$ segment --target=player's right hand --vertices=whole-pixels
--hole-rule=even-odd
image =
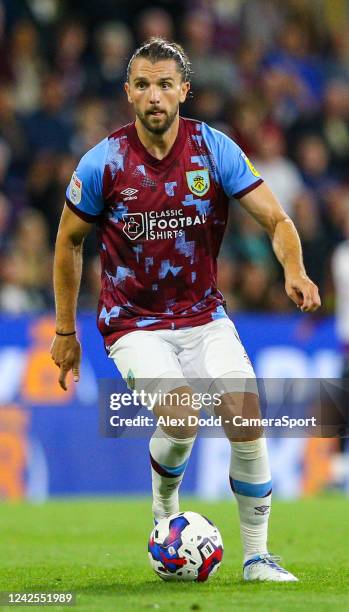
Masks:
[[[72,370],[74,382],[78,382],[80,374],[81,346],[75,335],[73,336],[58,336],[56,335],[53,340],[50,351],[52,359],[56,365],[60,368],[60,372],[58,382],[62,389],[66,391],[67,389],[66,378],[70,370]]]

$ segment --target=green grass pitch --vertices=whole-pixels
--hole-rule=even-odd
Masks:
[[[170,611],[256,610],[260,611],[309,610],[311,605],[316,610],[349,610],[349,500],[336,496],[292,502],[274,501],[270,525],[269,547],[271,551],[282,555],[285,566],[298,575],[300,582],[296,584],[245,584],[241,578],[241,550],[236,505],[231,501],[209,503],[183,497],[181,508],[201,512],[215,522],[221,530],[225,547],[222,566],[215,577],[206,583],[173,584],[161,581],[151,570],[146,553],[147,538],[151,530],[150,500],[137,498],[97,500],[59,500],[37,505],[25,503],[0,505],[0,591],[76,591],[77,600],[76,610],[107,611],[149,610]],[[70,608],[44,606],[41,610],[66,610]],[[24,609],[10,606],[2,610]]]

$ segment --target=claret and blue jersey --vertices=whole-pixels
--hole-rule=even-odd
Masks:
[[[122,335],[134,330],[177,329],[202,325],[224,316],[223,297],[216,286],[217,258],[227,221],[229,199],[241,197],[262,183],[258,173],[238,146],[227,136],[201,122],[180,118],[178,136],[169,154],[161,161],[150,155],[139,140],[134,123],[126,125],[88,151],[81,160],[67,189],[66,200],[68,207],[85,221],[97,223],[102,272],[102,281],[98,312],[98,326],[104,338],[107,349]]]

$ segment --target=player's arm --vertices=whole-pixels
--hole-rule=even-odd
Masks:
[[[202,136],[215,161],[216,180],[221,184],[227,196],[237,198],[243,207],[260,223],[270,236],[275,254],[284,269],[285,277],[285,286],[288,296],[304,311],[315,311],[321,304],[317,287],[306,274],[304,267],[300,240],[294,224],[282,208],[268,187],[263,183],[258,171],[235,142],[223,133],[202,123]]]
[[[66,192],[66,201],[59,226],[56,243],[54,262],[54,287],[56,307],[56,331],[60,334],[69,334],[76,330],[76,310],[82,270],[82,249],[84,239],[91,229],[91,224],[96,221],[104,208],[103,189],[103,176],[106,157],[108,150],[108,138],[105,138],[82,157],[72,177]],[[69,371],[73,371],[74,381],[78,381],[81,355],[81,346],[73,332],[71,335],[56,335],[51,346],[51,357],[60,369],[59,384],[66,391],[66,378]]]
[[[87,223],[75,214],[65,205],[61,218],[56,241],[54,261],[54,289],[56,309],[56,331],[62,334],[69,334],[76,330],[76,314],[78,295],[80,286],[82,267],[82,251],[84,239],[91,229],[91,223]],[[56,365],[60,368],[59,385],[66,391],[66,379],[68,372],[72,370],[75,383],[79,380],[79,371],[81,355],[81,346],[75,334],[65,336],[56,335],[51,346],[51,356]]]
[[[270,237],[275,255],[283,267],[285,276],[285,287],[287,295],[305,312],[312,312],[318,309],[321,303],[317,287],[307,275],[304,266],[300,239],[294,224],[282,208],[277,200],[265,183],[263,183],[239,199],[244,209],[252,215],[266,231]]]

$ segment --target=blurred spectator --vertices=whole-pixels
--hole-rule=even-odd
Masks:
[[[240,278],[239,291],[244,308],[255,312],[268,310],[269,304],[269,300],[268,298],[272,277],[270,270],[266,267],[259,263],[246,262],[242,264],[240,271]]]
[[[9,55],[8,50],[8,41],[6,38],[6,9],[4,4],[0,0],[0,83],[9,83],[12,79],[12,74]]]
[[[11,157],[11,152],[9,147],[4,140],[0,140],[0,186],[4,187],[6,183],[6,179],[8,170],[10,165]]]
[[[312,279],[320,287],[320,293],[323,286],[326,269],[324,265],[328,253],[329,245],[317,209],[317,204],[315,199],[310,192],[303,192],[294,202],[293,219],[295,223],[301,239],[305,266],[307,272]]]
[[[69,150],[71,137],[69,118],[65,110],[66,95],[61,80],[58,75],[53,73],[45,78],[42,84],[41,93],[41,106],[39,110],[25,117],[24,121],[24,125],[29,146],[32,153],[45,151],[50,152],[58,152],[62,153]]]
[[[192,66],[192,78],[193,88],[217,87],[221,93],[230,93],[237,92],[239,87],[238,78],[238,73],[234,61],[223,55],[219,55],[213,48],[214,34],[214,21],[208,12],[194,11],[188,14],[184,23],[184,45],[186,50],[189,55]]]
[[[327,86],[325,91],[323,112],[320,118],[321,130],[330,153],[332,162],[345,178],[347,171],[349,160],[349,84],[342,81],[331,81]]]
[[[11,201],[11,205],[13,216],[19,213],[22,208],[26,203],[26,198],[24,190],[23,180],[14,173],[10,173],[13,167],[12,162],[11,150],[7,143],[0,138],[0,189],[7,198]]]
[[[262,102],[251,96],[246,99],[237,99],[232,107],[228,112],[228,116],[232,129],[231,135],[248,156],[253,157],[256,153],[256,142],[255,135],[265,117],[265,109]]]
[[[287,6],[285,2],[281,4],[276,0],[265,0],[263,3],[258,0],[248,0],[250,1],[241,3],[241,25],[243,38],[246,47],[257,45],[261,45],[265,50],[275,45],[276,39],[285,21]]]
[[[344,232],[346,213],[347,209],[349,206],[349,189],[347,185],[341,184],[335,184],[326,191],[323,196],[323,208],[321,212],[323,221],[326,228],[326,232],[327,240],[331,248],[335,247],[337,243],[344,239]]]
[[[75,126],[75,133],[72,142],[72,148],[77,158],[80,158],[86,151],[94,146],[106,136],[112,129],[109,130],[107,107],[106,103],[99,98],[89,98],[81,103],[76,109]]]
[[[244,97],[245,99],[247,94],[251,100],[258,101],[255,94],[256,88],[260,88],[261,84],[262,58],[264,50],[262,46],[255,43],[256,44],[247,45],[243,44],[237,51],[236,57],[239,74],[239,82],[244,93]]]
[[[260,265],[271,268],[273,267],[273,257],[269,239],[264,231],[258,223],[248,214],[243,209],[238,208],[233,215],[233,228],[231,244],[232,252],[238,261],[247,262]]]
[[[73,171],[76,165],[77,159],[69,154],[61,155],[42,153],[34,157],[27,176],[27,194],[29,205],[42,213],[46,220],[48,227],[50,246],[54,246],[59,220],[65,199],[65,192]]]
[[[4,30],[7,35],[11,32],[14,26],[18,21],[30,19],[32,17],[30,9],[28,5],[22,0],[0,0],[1,11],[4,24]]]
[[[61,4],[61,0],[26,0],[26,2],[29,6],[32,14],[36,21],[40,24],[41,28],[45,26],[49,26],[55,22],[59,16],[59,9]]]
[[[200,117],[201,120],[211,124],[223,123],[226,118],[226,99],[218,89],[210,87],[200,88],[195,90],[191,103],[191,109],[190,111],[193,116]]]
[[[78,22],[68,22],[63,25],[59,31],[57,36],[54,63],[55,72],[60,76],[62,86],[65,92],[66,97],[69,103],[73,103],[88,85],[87,78],[87,69],[85,65],[84,56],[87,46],[88,41],[87,32],[84,26]]]
[[[335,79],[345,80],[347,83],[349,79],[349,25],[347,19],[344,19],[339,25],[339,26],[328,33],[330,41],[329,47],[330,53],[326,59],[327,59],[325,66],[326,66],[328,80]]]
[[[300,173],[294,164],[285,155],[286,145],[284,137],[280,129],[270,124],[263,124],[257,129],[255,137],[256,141],[256,153],[254,159],[255,165],[262,177],[266,182],[280,202],[286,213],[293,217],[295,200],[300,197],[305,188]]]
[[[298,107],[299,96],[301,95],[301,84],[295,79],[293,75],[286,72],[282,67],[275,65],[270,66],[268,65],[263,67],[261,74],[261,91],[265,105],[267,107],[269,119],[279,125],[282,129],[286,129],[296,121],[300,114]]]
[[[197,1],[188,0],[188,10],[191,11],[195,10],[209,14],[214,26],[214,30],[213,47],[219,55],[226,54],[231,56],[240,48],[241,42],[241,24],[238,22],[241,15],[241,7],[244,3],[244,0],[220,0],[217,2],[210,0],[195,0]]]
[[[302,112],[312,112],[318,109],[322,101],[324,82],[324,70],[320,59],[313,50],[309,31],[300,20],[295,19],[293,20],[288,20],[281,31],[278,41],[278,47],[268,54],[265,60],[268,67],[275,71],[288,76],[293,85],[293,91],[295,95],[292,96],[292,91],[289,91],[285,101],[293,112],[295,119]]]
[[[315,134],[311,134],[302,138],[298,144],[297,153],[297,160],[305,183],[308,188],[313,190],[317,194],[320,199],[325,190],[329,188],[334,182],[335,178],[331,172],[330,165],[329,153],[324,141],[321,137]]]
[[[0,85],[0,136],[6,143],[10,149],[11,153],[12,164],[18,169],[22,171],[25,169],[27,159],[29,154],[24,131],[23,126],[18,115],[15,110],[15,97],[13,89],[7,85]]]
[[[89,258],[87,265],[84,267],[83,289],[79,297],[79,307],[84,310],[96,310],[98,303],[100,290],[101,276],[101,270],[100,259],[98,255],[94,255]]]
[[[134,115],[132,107],[128,102],[123,89],[115,96],[115,98],[109,101],[106,107],[107,111],[108,121],[108,131],[113,132],[128,123],[134,121]]]
[[[349,207],[347,207],[344,225],[344,232],[345,240],[334,249],[331,263],[334,283],[335,295],[336,331],[342,347],[343,353],[343,375],[349,377],[349,319],[348,315],[349,293]]]
[[[349,83],[342,80],[332,80],[327,83],[325,88],[323,105],[319,112],[308,116],[301,117],[298,121],[294,123],[288,134],[289,145],[292,149],[298,141],[303,136],[315,134],[320,135],[327,148],[330,165],[336,170],[336,174],[344,178],[345,180],[349,161]]]
[[[5,196],[1,191],[0,193],[0,256],[5,253],[8,247],[10,239],[10,230],[12,229],[11,216],[11,209],[9,200]]]
[[[132,35],[128,27],[120,22],[109,22],[99,27],[95,34],[97,55],[97,62],[91,75],[93,88],[94,92],[104,98],[114,98],[119,92],[125,81],[125,74],[128,60],[132,50],[133,42]]]
[[[40,104],[40,100],[41,82],[47,67],[44,58],[44,54],[40,53],[40,41],[38,32],[34,24],[29,21],[20,21],[15,26],[12,32],[9,51],[14,84],[14,97],[17,111],[25,113],[33,112],[37,110]]]
[[[219,257],[217,271],[217,287],[223,294],[228,312],[233,312],[239,309],[239,301],[238,294],[236,290],[238,283],[239,276],[237,263],[234,260],[229,254],[228,250],[223,248]]]
[[[161,37],[171,41],[174,36],[174,25],[171,17],[167,11],[159,7],[151,7],[141,12],[137,20],[136,31],[137,29],[137,37],[139,44],[152,37]]]
[[[52,305],[50,297],[49,281],[51,276],[52,256],[48,244],[48,228],[43,216],[38,212],[28,209],[19,222],[12,243],[7,252],[2,258],[1,275],[2,285],[0,291],[0,310],[9,312],[20,313],[35,310],[41,310]]]

